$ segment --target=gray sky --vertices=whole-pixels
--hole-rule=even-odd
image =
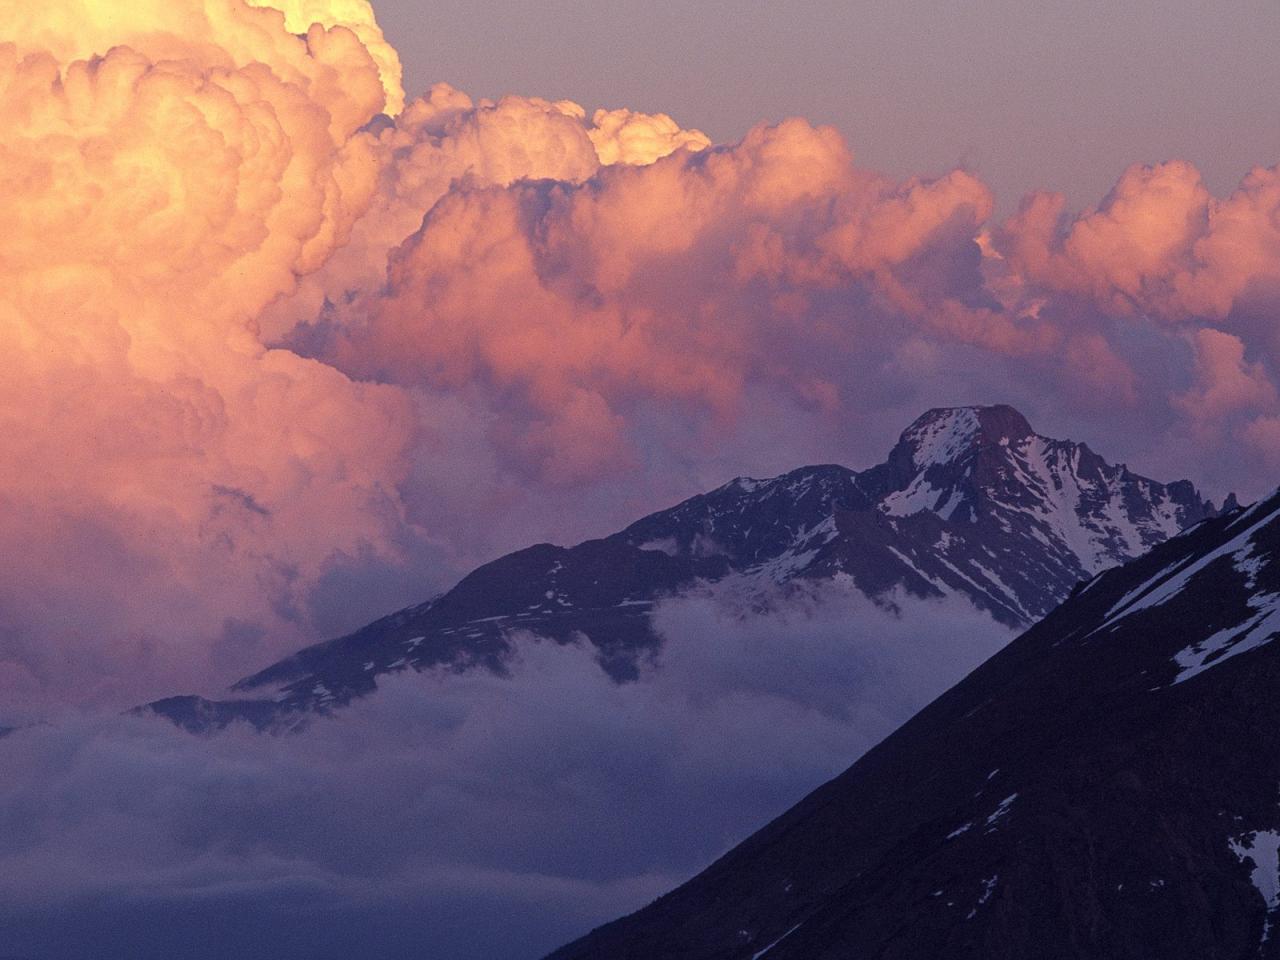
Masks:
[[[1076,0],[1070,4],[1045,0],[796,0],[784,4],[749,0],[646,0],[434,0],[374,0],[380,21],[405,60],[407,88],[415,93],[442,79],[478,97],[517,93],[670,113],[684,125],[701,127],[718,141],[736,139],[757,120],[799,115],[839,126],[863,163],[899,175],[937,172],[961,163],[991,183],[1005,212],[1029,189],[1061,189],[1076,207],[1097,202],[1128,163],[1182,157],[1198,165],[1216,193],[1231,189],[1252,165],[1280,162],[1280,56],[1280,3],[1275,0]]]

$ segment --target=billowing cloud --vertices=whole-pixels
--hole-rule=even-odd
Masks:
[[[398,53],[385,38],[377,22],[369,0],[246,0],[250,6],[275,9],[284,14],[286,29],[294,34],[306,35],[315,24],[325,28],[342,27],[354,33],[361,45],[376,65],[385,96],[384,113],[394,116],[403,109],[405,97],[402,85],[402,69]]]
[[[330,367],[263,344],[253,333],[256,315],[344,244],[377,187],[374,158],[356,131],[385,106],[377,69],[355,34],[342,27],[312,27],[302,39],[286,31],[277,12],[214,2],[158,4],[154,22],[132,6],[117,17],[91,4],[83,33],[66,22],[82,4],[27,8],[18,17],[37,20],[70,47],[96,37],[103,55],[59,61],[55,54],[0,46],[0,111],[6,119],[2,158],[4,235],[0,242],[0,331],[7,371],[0,385],[6,432],[0,478],[0,613],[5,623],[4,660],[30,683],[77,687],[81,696],[132,696],[136,689],[111,690],[154,667],[204,666],[202,655],[171,645],[172,634],[217,638],[231,616],[280,626],[302,583],[319,575],[335,552],[382,548],[401,523],[393,492],[411,432],[412,405],[394,389],[352,381]],[[24,42],[44,34],[29,22]]]
[[[970,317],[965,301],[980,284],[975,230],[990,212],[990,197],[980,183],[965,174],[898,185],[856,169],[836,132],[794,121],[755,130],[736,147],[700,152],[683,151],[644,166],[610,166],[583,183],[561,180],[518,183],[505,187],[462,184],[436,203],[420,226],[390,257],[385,284],[349,305],[318,354],[352,375],[456,393],[481,386],[505,401],[493,442],[532,475],[556,483],[577,483],[628,462],[629,409],[639,402],[662,402],[728,417],[740,413],[748,386],[768,385],[833,411],[841,404],[840,384],[828,361],[893,314],[904,313],[954,339],[1020,337],[991,316]],[[859,301],[858,310],[836,312],[814,302],[836,298]]]
[[[584,108],[572,102],[513,96],[477,102],[446,84],[437,84],[423,97],[413,101],[397,121],[366,133],[363,143],[377,161],[379,184],[370,206],[341,250],[332,257],[324,270],[305,279],[300,292],[276,305],[263,319],[264,336],[283,334],[299,322],[315,318],[325,303],[340,304],[380,288],[385,278],[389,254],[419,228],[426,213],[454,187],[505,187],[522,180],[552,180],[577,184],[586,181],[606,164],[647,164],[681,149],[700,150],[709,142],[701,132],[681,130],[670,118],[624,111],[598,111],[589,125]]]
[[[1063,202],[1060,196],[1041,194],[1030,198],[1006,227],[1007,252],[1018,273],[1029,283],[1054,291],[1087,297],[1108,313],[1151,315],[1170,322],[1224,321],[1252,295],[1269,289],[1274,307],[1280,274],[1280,167],[1254,169],[1231,196],[1221,200],[1210,195],[1193,165],[1176,161],[1152,167],[1135,166],[1127,170],[1098,210],[1088,211],[1061,229]]]
[[[1267,424],[1276,416],[1276,377],[1277,318],[1280,314],[1280,167],[1257,168],[1224,200],[1210,195],[1195,167],[1179,160],[1158,165],[1130,167],[1098,208],[1068,218],[1061,197],[1043,193],[1026,199],[1021,210],[998,231],[997,245],[1011,271],[1007,288],[1059,311],[1078,327],[1105,329],[1109,354],[1114,357],[1128,327],[1154,323],[1190,344],[1189,387],[1163,390],[1147,384],[1130,401],[1132,405],[1170,404],[1200,444],[1244,443],[1273,463],[1280,451]],[[1129,322],[1106,329],[1116,317]]]
[[[10,12],[9,31],[20,54],[45,54],[61,65],[102,56],[119,45],[159,62],[175,62],[227,70],[251,69],[256,73],[271,72],[282,82],[307,89],[314,104],[329,112],[339,124],[367,121],[370,96],[374,99],[373,112],[397,112],[403,101],[398,56],[382,36],[367,0],[177,0],[142,0],[124,6],[100,0],[53,0],[40,5],[20,5]]]
[[[710,140],[700,131],[683,129],[667,114],[648,115],[625,109],[607,110],[599,109],[592,116],[593,129],[588,134],[603,165],[622,163],[634,165],[645,165],[667,156],[681,148],[697,151],[711,146]]]
[[[738,144],[716,145],[666,116],[518,96],[476,101],[445,84],[405,101],[396,57],[365,0],[173,0],[125,5],[58,0],[13,11],[13,42],[0,47],[0,212],[0,336],[7,372],[0,384],[0,675],[13,703],[55,697],[120,704],[186,687],[210,690],[294,647],[440,589],[473,563],[534,540],[592,536],[735,474],[776,472],[813,460],[869,464],[926,404],[1012,400],[1047,430],[1069,431],[1147,471],[1260,492],[1280,458],[1275,361],[1280,280],[1280,173],[1259,167],[1227,198],[1212,197],[1188,163],[1131,168],[1097,208],[1072,216],[1054,196],[1033,196],[1008,223],[992,225],[989,189],[964,169],[897,181],[861,167],[838,132],[797,119],[754,129]]]

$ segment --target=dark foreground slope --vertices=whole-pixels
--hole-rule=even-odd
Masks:
[[[1102,574],[851,767],[675,892],[551,955],[556,960],[964,960],[1087,958],[1159,960],[1280,957],[1280,870],[1280,644],[1269,642],[1280,630],[1280,499],[1279,495],[1244,512],[1206,521],[1133,562]]]

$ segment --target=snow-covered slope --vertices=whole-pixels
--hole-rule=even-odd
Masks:
[[[1132,558],[1214,512],[1187,481],[1165,486],[1108,463],[1083,444],[1042,438],[1012,407],[931,409],[905,431],[885,464],[861,473],[834,466],[805,468],[772,480],[738,479],[718,490],[642,520],[618,536],[637,547],[662,550],[674,557],[724,557],[736,571],[774,581],[847,575],[868,595],[881,595],[897,585],[919,595],[960,594],[1012,626],[1026,626],[1052,609],[1077,581]]]
[[[1077,583],[1109,565],[1126,560],[1214,512],[1188,482],[1162,485],[1105,462],[1084,445],[1039,437],[1015,409],[997,406],[930,410],[906,430],[884,464],[860,473],[837,465],[806,467],[769,480],[741,478],[639,521],[613,536],[567,548],[540,544],[480,567],[442,597],[391,615],[347,636],[316,645],[237,683],[234,692],[262,700],[214,702],[179,696],[151,707],[190,727],[217,726],[239,715],[263,726],[284,714],[330,708],[375,690],[380,674],[445,665],[501,670],[515,637],[528,632],[563,642],[583,637],[598,649],[602,666],[619,681],[635,676],[638,661],[660,645],[649,618],[656,602],[732,578],[742,581],[740,595],[776,597],[834,582],[890,604],[892,595],[959,596],[1008,626],[1023,627],[1051,610]]]
[[[1259,505],[1208,520],[1126,565],[1107,570],[1077,589],[1067,601],[838,776],[673,893],[553,954],[555,960],[842,960],[849,958],[984,960],[1189,960],[1280,957],[1280,705],[1280,493]]]
[[[904,434],[898,456],[910,459],[910,483],[882,497],[881,509],[892,515],[907,515],[925,508],[946,519],[978,522],[988,517],[1004,529],[1021,526],[1058,553],[1069,553],[1086,570],[1094,572],[1135,556],[1183,529],[1200,508],[1191,484],[1161,485],[1129,473],[1124,466],[1111,466],[1084,445],[1041,437],[1010,407],[931,411]]]

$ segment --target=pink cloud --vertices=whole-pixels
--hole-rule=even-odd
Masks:
[[[1223,322],[1252,284],[1280,279],[1280,167],[1253,170],[1230,196],[1220,200],[1210,195],[1193,165],[1174,160],[1154,167],[1135,166],[1127,170],[1100,207],[1064,222],[1063,198],[1047,194],[1033,195],[1003,228],[1001,249],[1020,278],[1036,288],[1087,298],[1108,313],[1127,316],[1150,315],[1174,323],[1199,318]]]
[[[668,117],[522,96],[476,101],[443,84],[401,108],[398,63],[364,0],[248,4],[239,0],[167,0],[113,10],[60,0],[21,8],[0,54],[0,111],[7,133],[0,161],[0,345],[7,362],[0,388],[0,616],[4,689],[124,703],[180,685],[211,687],[364,614],[315,599],[334,584],[388,577],[407,603],[490,555],[538,539],[590,536],[738,473],[780,471],[817,458],[864,465],[879,457],[902,425],[927,404],[1007,399],[1160,472],[1261,491],[1274,465],[1280,264],[1280,168],[1255,169],[1229,197],[1214,198],[1186,162],[1131,167],[1097,208],[1069,216],[1059,197],[1035,195],[1005,225],[993,226],[991,191],[966,170],[896,180],[861,167],[838,131],[797,119],[756,127],[739,143],[714,146]],[[1236,446],[1246,450],[1242,481],[1225,476]]]

